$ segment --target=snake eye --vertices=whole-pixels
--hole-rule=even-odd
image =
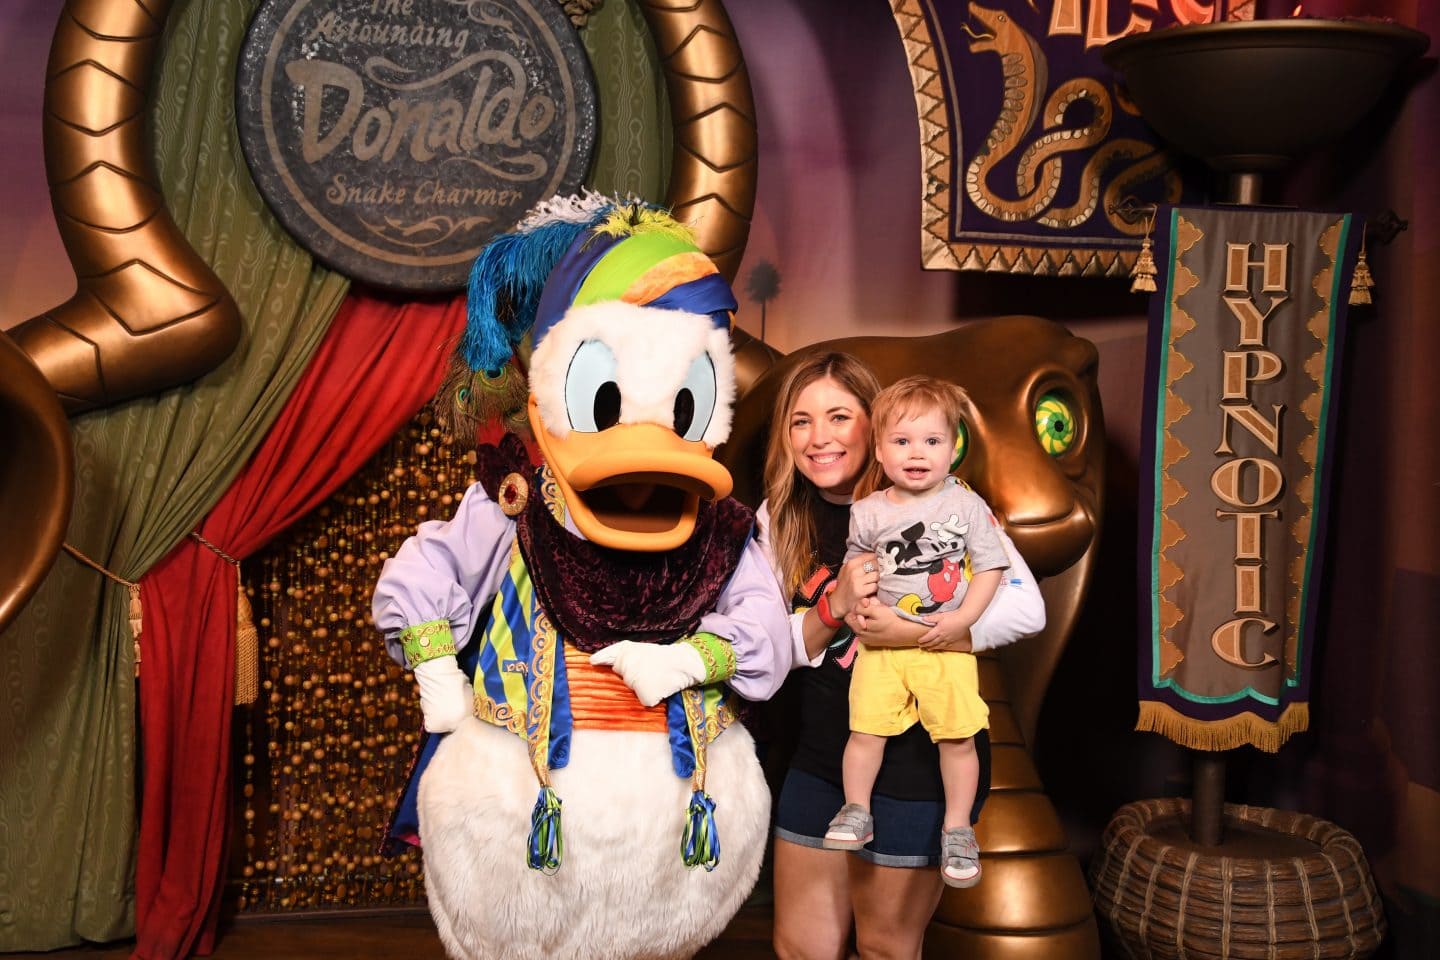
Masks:
[[[1035,409],[1035,428],[1037,437],[1046,453],[1054,457],[1061,456],[1073,446],[1077,433],[1077,423],[1072,400],[1067,395],[1057,392],[1049,392],[1042,396]]]
[[[957,424],[955,444],[950,468],[951,472],[955,471],[963,461],[968,452],[969,441],[967,424],[962,420]]]

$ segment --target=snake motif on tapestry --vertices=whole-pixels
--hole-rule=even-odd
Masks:
[[[1004,99],[997,120],[966,170],[966,192],[973,205],[999,221],[1033,221],[1058,229],[1070,229],[1088,220],[1103,200],[1107,219],[1116,230],[1134,236],[1145,231],[1142,223],[1130,224],[1110,212],[1125,192],[1146,181],[1163,177],[1166,203],[1179,201],[1181,182],[1165,154],[1152,144],[1128,137],[1106,141],[1114,111],[1113,99],[1102,82],[1088,76],[1062,82],[1045,100],[1042,112],[1040,98],[1048,84],[1048,61],[1036,40],[1004,13],[970,3],[969,13],[986,31],[980,34],[965,26],[972,54],[995,53],[1001,58]],[[1100,146],[1083,166],[1078,199],[1066,207],[1052,207],[1062,184],[1062,158],[1068,153]],[[1000,162],[1021,148],[1038,121],[1042,121],[1041,134],[1024,148],[1017,161],[1014,198],[1005,198],[990,188],[989,177]],[[1080,127],[1062,127],[1069,109],[1081,100],[1092,104],[1093,118]],[[1131,160],[1101,192],[1102,174],[1115,163]]]

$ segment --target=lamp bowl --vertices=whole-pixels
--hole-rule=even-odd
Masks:
[[[1352,20],[1293,19],[1224,22],[1176,27],[1127,36],[1109,43],[1101,53],[1105,63],[1122,75],[1129,94],[1147,122],[1173,146],[1223,173],[1279,171],[1319,148],[1338,139],[1374,107],[1402,66],[1425,51],[1430,41],[1425,33],[1395,24]]]

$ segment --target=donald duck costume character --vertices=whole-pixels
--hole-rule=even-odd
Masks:
[[[418,814],[429,905],[442,940],[453,957],[684,957],[718,935],[754,885],[768,834],[769,795],[749,734],[735,720],[735,697],[771,697],[796,658],[779,587],[752,535],[752,512],[728,497],[732,479],[711,453],[729,434],[734,385],[728,330],[736,303],[728,285],[683,226],[655,207],[588,194],[543,203],[512,232],[490,241],[473,268],[460,374],[448,388],[462,407],[473,407],[484,388],[517,380],[516,366],[533,336],[525,414],[544,463],[535,469],[515,436],[479,451],[478,477],[448,522],[425,522],[384,566],[372,603],[390,655],[414,669],[427,731],[446,733],[419,779]],[[473,680],[456,660],[473,654]]]

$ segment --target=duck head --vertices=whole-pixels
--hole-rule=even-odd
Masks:
[[[684,227],[656,208],[589,195],[576,201],[557,201],[521,223],[512,239],[501,238],[495,269],[483,251],[471,280],[472,327],[478,289],[481,310],[510,317],[507,334],[532,335],[525,416],[576,527],[585,538],[608,548],[642,552],[674,549],[691,537],[701,501],[729,495],[732,476],[712,455],[729,434],[735,389],[729,329],[736,303],[728,284]],[[550,262],[542,284],[493,274],[536,259]],[[472,369],[495,369],[493,358],[477,357]],[[531,308],[525,293],[538,289]]]

